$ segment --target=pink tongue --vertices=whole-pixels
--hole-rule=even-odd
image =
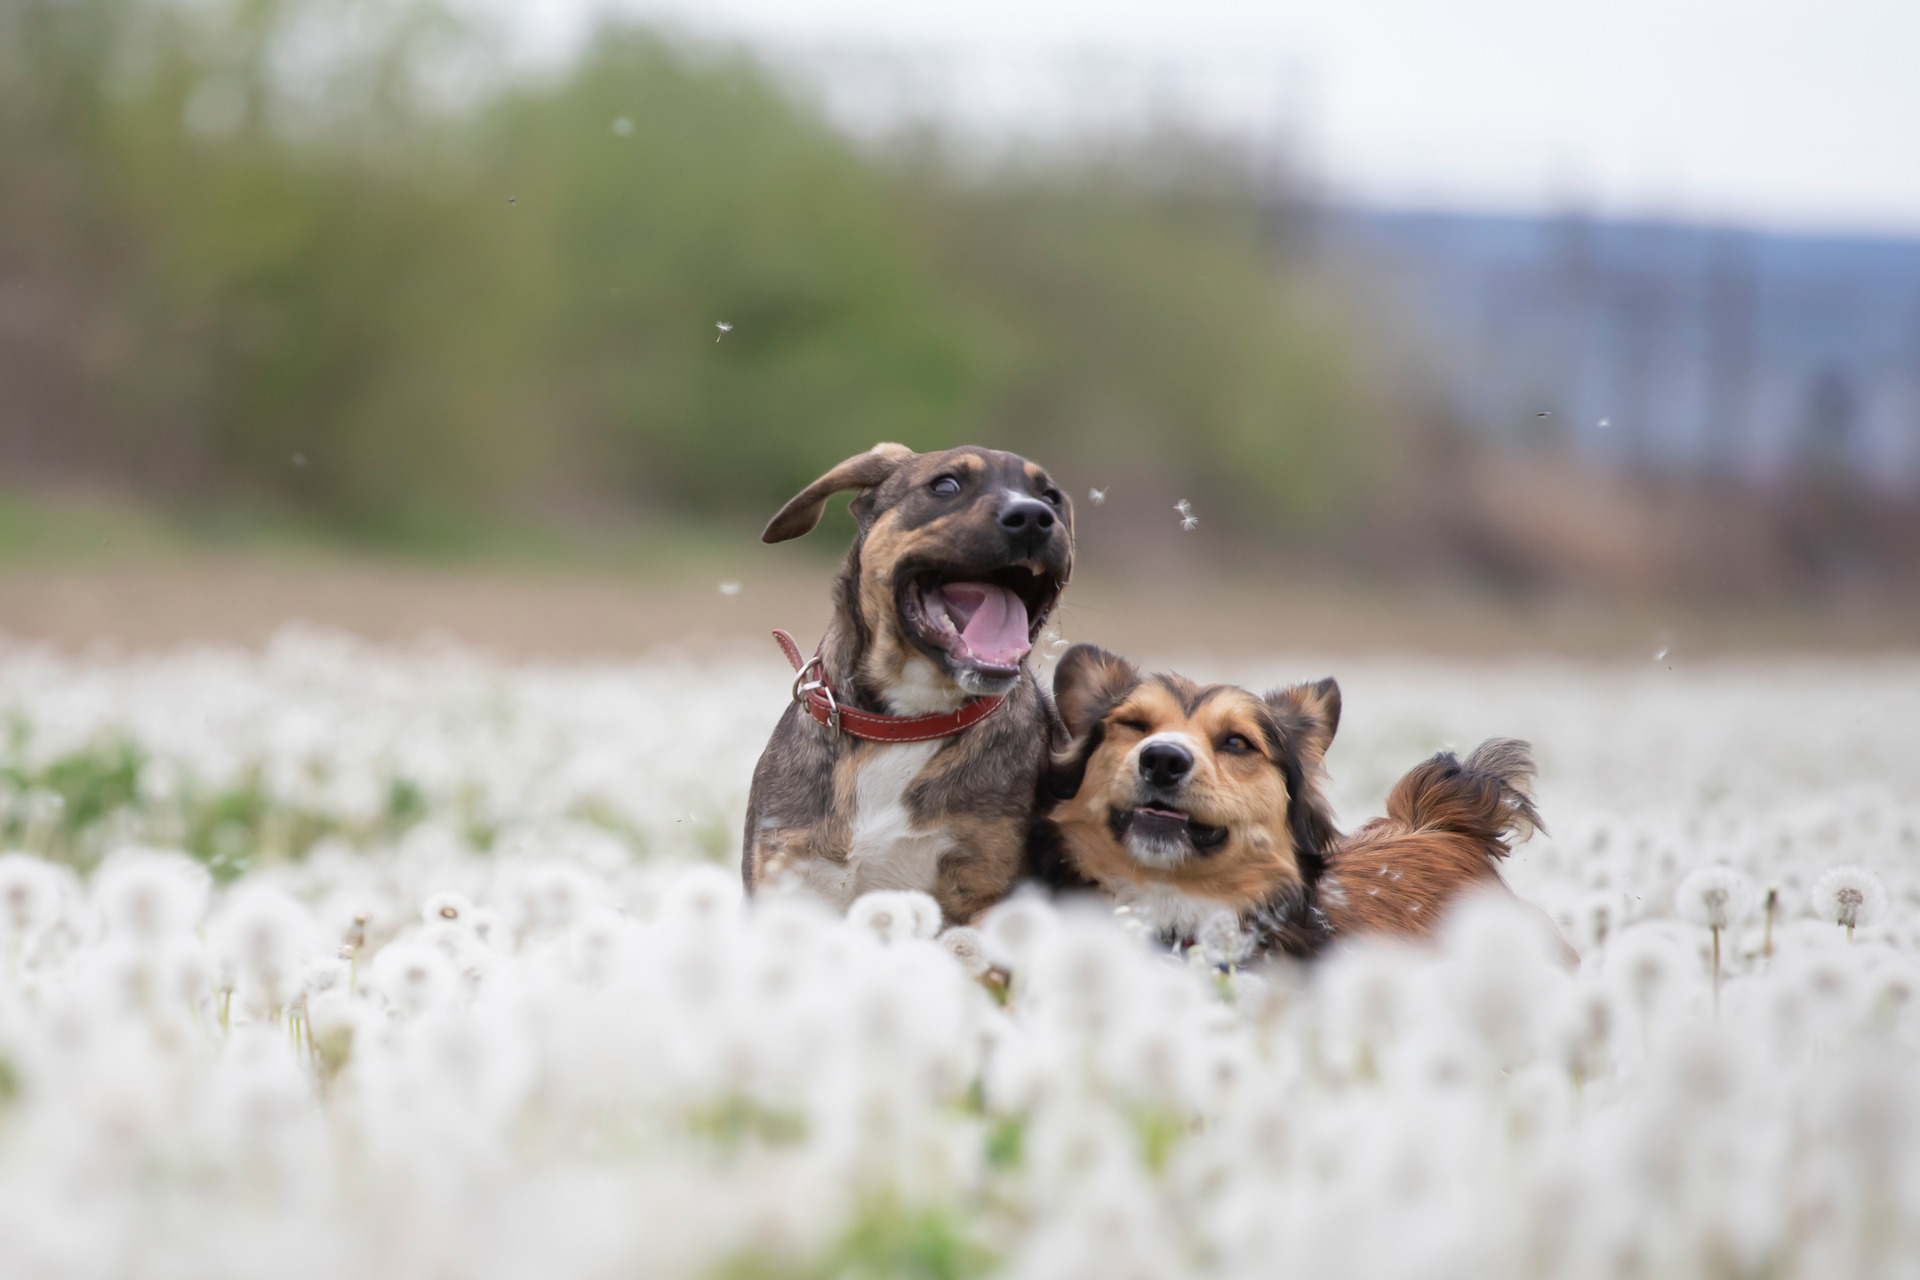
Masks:
[[[1018,595],[1004,588],[984,583],[950,583],[940,589],[950,616],[960,630],[960,636],[972,657],[997,666],[1016,664],[1030,649],[1028,616],[1024,603]]]

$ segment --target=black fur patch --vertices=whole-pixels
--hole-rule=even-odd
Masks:
[[[1333,935],[1330,921],[1319,907],[1315,887],[1310,884],[1286,884],[1263,903],[1242,915],[1241,924],[1254,938],[1256,955],[1282,954],[1302,961],[1314,957],[1330,943]]]

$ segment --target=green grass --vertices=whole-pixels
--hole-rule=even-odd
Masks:
[[[757,529],[715,521],[606,519],[595,522],[521,515],[488,517],[460,512],[346,523],[307,516],[276,507],[228,502],[199,507],[169,508],[126,497],[0,490],[0,569],[88,569],[159,560],[183,561],[214,554],[297,560],[361,559],[435,567],[497,567],[552,571],[599,571],[650,578],[710,576],[712,567],[737,560],[740,547],[757,541]]]
[[[730,1260],[715,1271],[715,1280],[967,1280],[988,1274],[993,1265],[992,1253],[968,1235],[958,1214],[933,1208],[909,1208],[888,1197],[875,1197],[822,1256],[808,1261],[781,1260],[753,1251]]]
[[[277,800],[251,771],[231,786],[217,789],[186,787],[165,799],[143,794],[142,781],[148,760],[135,744],[120,738],[107,738],[36,765],[26,760],[24,734],[16,724],[0,762],[0,845],[27,850],[87,873],[116,845],[132,841],[181,848],[208,867],[219,883],[229,883],[259,863],[304,857],[322,838],[338,834],[358,843],[395,839],[430,813],[424,792],[406,779],[393,779],[386,810],[371,822],[350,827],[338,819]]]

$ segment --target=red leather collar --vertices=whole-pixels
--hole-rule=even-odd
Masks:
[[[1003,694],[971,699],[954,712],[906,717],[884,715],[839,705],[827,680],[819,651],[803,663],[799,647],[790,634],[777,628],[772,633],[798,674],[794,685],[793,696],[817,722],[853,737],[870,741],[899,743],[931,741],[955,735],[993,713],[1004,701]]]

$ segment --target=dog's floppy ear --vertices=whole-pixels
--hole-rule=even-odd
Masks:
[[[1053,679],[1054,696],[1063,722],[1073,739],[1082,738],[1108,704],[1131,689],[1140,679],[1139,671],[1124,659],[1095,645],[1082,643],[1071,647],[1058,662]]]
[[[869,488],[884,481],[904,462],[915,456],[909,448],[895,443],[879,443],[868,451],[845,460],[814,481],[784,505],[763,531],[762,542],[772,544],[802,536],[817,526],[829,497],[841,491]]]
[[[1264,698],[1290,743],[1300,755],[1302,765],[1312,771],[1320,766],[1337,730],[1341,712],[1341,694],[1336,681],[1330,677],[1316,682],[1298,684],[1271,692]]]

